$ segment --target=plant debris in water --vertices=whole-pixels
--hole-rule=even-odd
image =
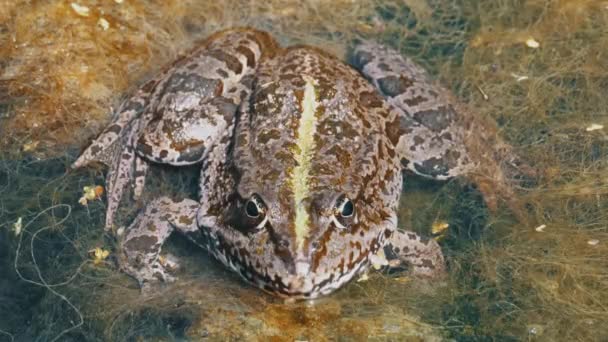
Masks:
[[[459,1],[420,0],[354,1],[174,1],[14,1],[0,3],[0,184],[0,318],[0,340],[80,340],[212,338],[219,339],[331,340],[339,336],[350,338],[493,340],[573,340],[600,341],[608,339],[608,220],[608,137],[607,133],[608,43],[608,2],[595,0]],[[305,42],[342,55],[352,38],[372,38],[397,48],[420,63],[479,114],[497,121],[501,134],[538,173],[537,180],[519,180],[518,194],[528,223],[515,220],[506,209],[490,215],[476,189],[454,180],[446,184],[407,178],[399,224],[439,238],[449,264],[450,280],[436,287],[397,273],[376,273],[311,306],[306,303],[285,304],[244,285],[239,279],[178,237],[171,240],[169,251],[184,260],[185,270],[180,281],[150,296],[141,296],[133,281],[115,269],[116,242],[102,232],[104,208],[102,170],[65,171],[79,150],[109,121],[111,110],[123,96],[210,32],[227,27],[248,25],[271,31],[285,44]],[[155,191],[194,196],[196,170],[161,169],[149,184]]]

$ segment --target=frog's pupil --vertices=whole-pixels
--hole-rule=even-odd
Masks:
[[[352,215],[353,215],[354,210],[354,206],[352,202],[351,201],[347,199],[343,205],[342,208],[341,215],[344,217],[348,217]]]
[[[254,218],[259,216],[259,211],[257,205],[251,200],[249,200],[246,205],[246,211],[247,215]]]

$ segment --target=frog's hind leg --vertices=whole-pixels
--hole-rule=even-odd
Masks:
[[[139,214],[120,239],[120,254],[119,263],[122,270],[136,279],[144,291],[151,283],[160,282],[169,282],[175,279],[173,274],[178,265],[169,258],[161,257],[161,250],[164,243],[173,231],[177,230],[196,242],[200,234],[197,224],[196,216],[199,206],[198,202],[188,199],[176,201],[166,197],[161,197],[148,204],[143,212]]]
[[[191,54],[190,58],[185,59],[173,67],[171,74],[161,80],[157,87],[163,89],[153,111],[154,117],[139,135],[135,149],[139,155],[151,161],[179,166],[197,163],[205,159],[207,153],[217,144],[226,141],[232,133],[238,107],[251,91],[257,66],[263,57],[274,54],[278,45],[268,33],[249,29],[234,29],[217,34],[208,39],[208,43]]]
[[[141,195],[149,161],[179,165],[193,164],[203,159],[210,145],[227,140],[230,134],[237,105],[247,95],[252,83],[254,69],[264,54],[271,54],[279,47],[267,33],[246,29],[232,29],[213,35],[201,46],[165,70],[157,77],[144,84],[135,95],[121,105],[112,122],[73,164],[71,168],[79,168],[96,161],[109,166],[106,182],[108,205],[106,212],[106,230],[112,229],[114,217],[125,192],[132,187],[136,199]]]
[[[395,115],[394,120],[387,124],[398,130],[399,140],[395,149],[401,155],[405,167],[420,175],[437,179],[445,179],[468,172],[473,166],[463,145],[464,132],[457,122],[458,116],[450,102],[445,99],[444,90],[433,85],[424,70],[397,52],[384,46],[371,42],[365,42],[356,46],[352,54],[352,62],[386,99]]]
[[[101,162],[109,167],[106,177],[106,190],[108,207],[106,211],[105,230],[111,230],[114,218],[120,202],[134,175],[134,167],[139,158],[135,153],[132,147],[132,142],[139,128],[142,111],[148,100],[149,93],[140,90],[137,94],[124,103],[118,110],[113,122],[101,133],[71,166],[72,169],[83,167],[93,162]],[[145,168],[140,166],[135,174],[136,184],[143,184],[145,177]]]
[[[389,265],[394,265],[396,260],[398,262],[404,262],[410,266],[412,275],[433,277],[445,275],[445,264],[442,252],[440,247],[436,241],[432,239],[426,239],[413,232],[396,230],[391,235],[384,248],[384,253],[388,261]]]
[[[480,117],[453,98],[449,91],[431,81],[425,71],[409,59],[402,56],[396,51],[373,42],[362,42],[352,52],[352,62],[386,99],[392,107],[394,118],[387,123],[387,130],[396,130],[399,138],[395,149],[401,156],[404,167],[420,175],[437,179],[446,179],[451,177],[464,175],[477,184],[484,197],[486,203],[491,210],[496,210],[498,197],[505,199],[509,207],[522,219],[521,210],[513,192],[512,179],[520,175],[531,176],[533,171],[519,165],[517,159],[509,146],[500,140],[494,124]]]

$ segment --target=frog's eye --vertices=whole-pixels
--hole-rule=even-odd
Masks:
[[[344,199],[341,203],[339,208],[338,209],[342,217],[349,217],[353,216],[354,212],[354,205],[350,199],[346,198],[344,198]]]
[[[336,201],[334,210],[334,214],[332,220],[338,228],[345,229],[353,223],[355,219],[355,207],[353,202],[349,198],[344,195],[340,195]]]
[[[266,207],[262,199],[257,194],[253,194],[250,198],[246,203],[244,209],[246,214],[249,218],[257,223],[255,227],[256,230],[263,228],[266,224],[268,220],[266,213]]]
[[[260,209],[258,205],[255,200],[250,199],[247,202],[245,209],[247,215],[252,218],[256,218],[259,217],[260,213]]]

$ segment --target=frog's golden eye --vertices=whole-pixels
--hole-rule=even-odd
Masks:
[[[355,206],[353,202],[349,198],[344,195],[340,195],[336,201],[334,210],[334,214],[332,220],[338,228],[345,229],[352,224],[355,220]]]

